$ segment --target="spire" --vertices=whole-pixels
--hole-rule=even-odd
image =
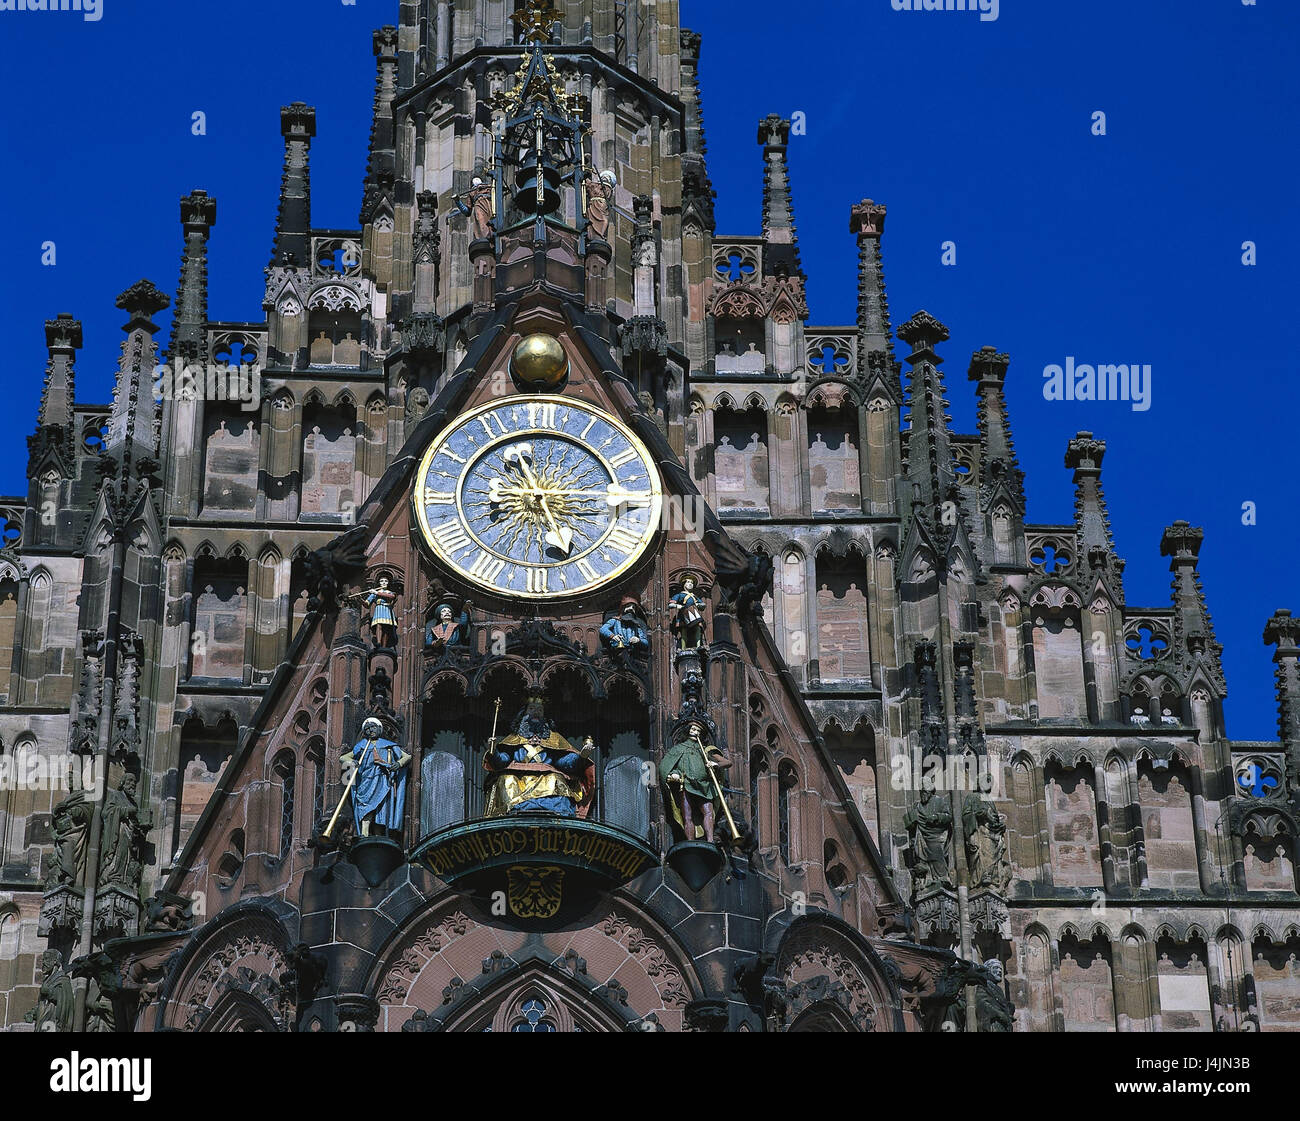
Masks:
[[[49,362],[38,415],[38,426],[58,428],[70,433],[73,427],[73,411],[75,396],[75,354],[82,346],[82,324],[69,313],[60,313],[56,319],[46,321],[45,330]]]
[[[703,124],[702,107],[698,74],[702,38],[698,33],[683,29],[680,33],[681,95],[685,108],[685,149],[681,156],[683,181],[683,225],[694,215],[702,229],[711,235],[715,232],[714,205],[715,192],[708,175],[706,159],[707,149]]]
[[[1220,660],[1222,648],[1214,639],[1214,633],[1197,570],[1198,557],[1203,538],[1203,530],[1189,525],[1188,521],[1178,520],[1164,530],[1161,543],[1161,555],[1171,557],[1171,571],[1174,576],[1172,596],[1175,613],[1175,646],[1180,655],[1190,655],[1195,660],[1203,660],[1221,698],[1226,693],[1226,681],[1223,676]]]
[[[311,215],[309,158],[310,144],[316,132],[315,109],[302,102],[295,102],[281,110],[281,131],[285,144],[282,179],[274,245],[271,266],[284,264],[285,254],[290,255],[299,268],[309,268]]]
[[[968,371],[969,379],[977,383],[977,411],[982,460],[981,481],[987,486],[1004,485],[1008,494],[1016,502],[1019,514],[1024,514],[1023,474],[1016,459],[1004,394],[1004,383],[1010,359],[1007,354],[998,352],[995,347],[986,346],[973,353]]]
[[[890,323],[880,244],[886,217],[886,206],[867,199],[852,207],[849,231],[856,235],[859,245],[859,292],[858,305],[859,351],[864,359],[876,351],[893,352]]]
[[[1106,447],[1105,442],[1094,438],[1091,432],[1081,431],[1068,443],[1064,466],[1074,469],[1076,530],[1080,555],[1086,557],[1090,568],[1112,578],[1110,590],[1118,602],[1122,602],[1122,587],[1120,580],[1124,565],[1115,553],[1107,509],[1101,483],[1101,467]]]
[[[142,446],[149,457],[156,453],[157,443],[155,429],[156,409],[153,390],[154,371],[157,363],[157,349],[154,336],[160,328],[150,320],[152,316],[170,306],[170,299],[147,280],[141,280],[119,296],[115,306],[128,312],[129,318],[123,329],[127,334],[122,345],[106,444],[106,452],[122,452],[125,459],[132,459],[132,446]]]
[[[360,221],[362,225],[372,220],[375,206],[393,184],[395,164],[395,139],[392,106],[397,90],[398,62],[398,34],[396,26],[386,25],[374,31],[372,40],[377,66],[368,159]]]
[[[763,145],[764,165],[763,211],[763,236],[767,244],[764,259],[764,274],[781,273],[804,276],[800,263],[787,162],[787,152],[790,122],[781,116],[772,113],[759,122],[757,141]]]
[[[942,524],[941,505],[954,483],[945,382],[940,369],[943,360],[935,350],[937,344],[950,338],[948,328],[922,309],[898,330],[898,337],[912,347],[912,352],[905,360],[911,368],[907,393],[907,404],[912,415],[906,446],[906,476],[912,484],[913,504],[936,515],[936,522]]]
[[[216,201],[200,189],[179,200],[184,237],[184,247],[169,349],[172,360],[202,361],[206,357],[207,289],[207,240],[216,220]]]
[[[1263,635],[1264,644],[1276,646],[1274,656],[1279,735],[1288,757],[1292,789],[1300,789],[1300,618],[1293,617],[1289,610],[1278,610],[1268,622]]]

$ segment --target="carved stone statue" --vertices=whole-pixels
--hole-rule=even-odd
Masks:
[[[102,810],[101,856],[100,877],[102,883],[116,885],[131,891],[137,890],[143,861],[143,849],[148,831],[152,824],[152,817],[149,811],[140,809],[137,800],[138,778],[129,772],[122,778],[118,789],[107,794]]]
[[[493,200],[494,186],[478,176],[472,178],[471,186],[460,199],[457,204],[458,210],[469,218],[471,237],[474,241],[486,240],[494,237],[494,205]]]
[[[1012,1032],[1014,1022],[1014,1006],[1004,991],[1002,963],[996,959],[988,959],[982,965],[959,958],[948,963],[936,984],[936,997],[942,1002],[943,1012],[941,1030],[951,1032],[965,1032],[967,1028],[968,987],[973,987],[977,1030],[981,1032]]]
[[[937,795],[928,787],[921,791],[920,800],[908,809],[904,821],[914,855],[913,874],[914,894],[932,887],[951,886],[949,855],[954,823],[949,798]]]
[[[591,238],[607,242],[611,219],[612,203],[617,177],[611,169],[606,169],[598,174],[593,170],[588,171],[585,182],[587,205],[586,213],[588,234]]]
[[[47,889],[78,882],[84,866],[89,829],[93,816],[93,807],[84,790],[76,790],[54,808],[52,822],[54,848],[53,857],[45,885]]]
[[[1005,819],[992,805],[977,793],[971,793],[965,798],[962,814],[966,853],[972,884],[978,887],[991,887],[1002,891],[1010,880],[1011,871],[1007,856],[1007,836]]]
[[[381,576],[376,587],[371,588],[364,592],[364,602],[371,610],[369,623],[375,647],[391,647],[394,643],[396,632],[396,622],[393,608],[398,595],[391,589],[389,576]]]
[[[37,1007],[27,1013],[26,1020],[35,1024],[37,1031],[58,1032],[69,1032],[73,1026],[74,996],[71,975],[63,966],[58,951],[46,950],[41,954],[42,983],[40,987]]]
[[[722,784],[721,772],[732,766],[732,761],[714,745],[705,742],[707,729],[703,722],[692,720],[679,730],[675,742],[664,754],[659,766],[659,772],[675,833],[680,840],[715,842],[715,825],[717,816],[723,812],[717,790]]]
[[[527,812],[551,813],[566,817],[585,817],[589,811],[594,790],[594,746],[589,736],[582,750],[575,750],[568,740],[555,731],[545,713],[543,695],[539,689],[529,694],[525,707],[515,719],[512,732],[489,746],[484,756],[484,768],[491,776],[485,813],[488,818]]]
[[[443,653],[450,647],[464,646],[468,644],[471,619],[470,613],[471,603],[466,600],[458,617],[451,603],[443,602],[436,607],[434,618],[428,622],[425,631],[425,650],[432,653]]]
[[[698,584],[694,576],[686,576],[682,583],[682,590],[669,600],[669,609],[672,614],[671,629],[677,637],[678,650],[701,649],[705,644],[705,621],[703,611],[706,601],[697,591]]]
[[[606,649],[642,657],[648,656],[650,649],[650,640],[640,602],[633,597],[626,597],[622,600],[620,612],[606,621],[600,629],[600,636]]]
[[[356,774],[351,793],[356,835],[369,837],[373,826],[400,833],[403,821],[407,772],[412,757],[395,742],[383,737],[383,726],[380,720],[370,717],[362,723],[362,738],[342,756],[344,767],[355,767]]]

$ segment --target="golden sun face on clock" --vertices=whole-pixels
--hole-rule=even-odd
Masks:
[[[621,421],[588,404],[558,396],[528,396],[480,406],[456,419],[429,446],[417,471],[413,503],[421,534],[436,556],[467,582],[506,598],[542,598],[583,594],[616,579],[639,559],[658,531],[662,502],[662,481],[646,447]]]

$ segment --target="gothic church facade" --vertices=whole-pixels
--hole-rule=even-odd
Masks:
[[[1201,530],[1177,521],[1159,537],[1173,577],[1168,604],[1129,605],[1101,485],[1105,440],[1081,431],[1062,450],[1076,490],[1072,525],[1030,524],[1003,391],[1011,360],[994,346],[974,348],[968,367],[979,432],[950,431],[944,365],[948,329],[923,310],[894,325],[882,270],[886,206],[867,199],[846,215],[860,262],[857,324],[810,326],[781,117],[760,120],[763,220],[751,236],[716,233],[697,72],[701,46],[670,0],[400,0],[398,24],[376,30],[373,126],[356,228],[312,226],[310,154],[317,116],[304,102],[282,108],[283,177],[260,320],[214,319],[205,279],[218,202],[199,189],[181,199],[181,274],[173,296],[142,280],[117,299],[127,318],[112,403],[88,404],[74,392],[82,325],[65,313],[46,322],[49,359],[24,494],[5,499],[0,584],[0,1017],[4,1030],[528,1030],[1153,1031],[1300,1030],[1300,922],[1296,843],[1300,769],[1300,620],[1279,609],[1262,633],[1275,650],[1279,740],[1243,743],[1227,738],[1220,653],[1196,569]],[[662,514],[639,541],[565,565],[582,517],[560,525],[521,448],[559,439],[581,452],[579,413],[644,456]],[[483,757],[534,695],[565,742],[592,741],[577,815],[492,817]],[[514,488],[495,478],[493,515],[538,520],[536,559],[461,552],[427,453],[474,417],[522,471]],[[344,759],[370,718],[411,756],[392,860],[354,824]],[[682,833],[673,788],[656,766],[692,727],[719,748],[716,844]],[[610,640],[609,624],[631,603],[648,642],[634,653]],[[155,392],[162,367],[201,371],[199,392]],[[392,592],[391,634],[372,624],[378,587]],[[550,354],[559,365],[530,380],[528,359]],[[682,622],[699,602],[699,642]],[[153,318],[171,307],[166,345]]]

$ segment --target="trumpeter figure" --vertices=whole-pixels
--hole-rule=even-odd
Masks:
[[[397,598],[396,592],[390,586],[391,582],[388,576],[380,576],[376,586],[366,590],[362,595],[363,602],[370,610],[370,625],[373,643],[376,648],[390,647],[395,644],[396,628],[396,621],[393,609]]]

